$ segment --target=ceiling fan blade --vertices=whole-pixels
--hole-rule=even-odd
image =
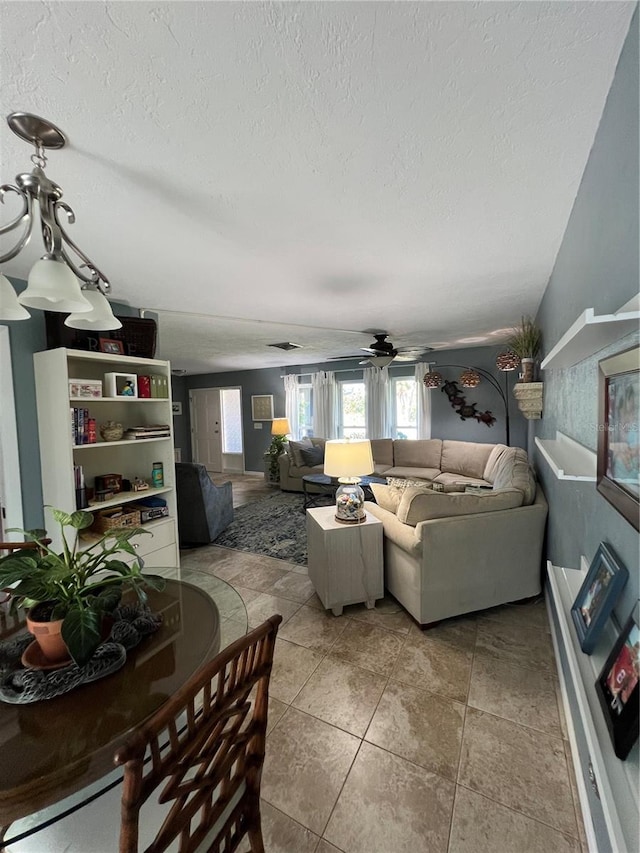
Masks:
[[[413,361],[417,361],[420,357],[421,353],[419,354],[400,353],[393,359],[396,361],[409,362]]]

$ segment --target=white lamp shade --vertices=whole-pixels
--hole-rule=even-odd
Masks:
[[[274,418],[272,422],[271,433],[273,435],[280,436],[288,435],[291,431],[288,419],[286,418]]]
[[[81,292],[83,296],[91,305],[91,310],[87,312],[73,313],[64,321],[64,325],[73,328],[85,330],[114,330],[122,327],[122,323],[114,316],[108,301],[98,289],[86,289]]]
[[[374,466],[370,440],[346,440],[328,440],[325,444],[324,474],[329,476],[340,478],[349,478],[365,476],[373,472]]]
[[[2,274],[0,274],[0,320],[22,320],[30,318],[30,314],[18,301],[17,295],[9,280]]]
[[[19,301],[22,305],[32,308],[64,313],[92,311],[92,305],[83,295],[77,278],[72,271],[64,262],[49,258],[42,258],[32,267],[28,280],[28,287],[19,297]]]
[[[394,360],[394,356],[385,355],[383,356],[373,356],[370,358],[368,360],[370,364],[381,369],[390,365]]]

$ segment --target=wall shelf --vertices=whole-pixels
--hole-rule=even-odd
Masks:
[[[640,320],[640,312],[637,306],[637,296],[614,314],[596,315],[593,308],[586,309],[560,339],[541,363],[541,369],[552,369],[567,368],[574,365],[619,339],[639,328]]]
[[[558,430],[555,439],[545,439],[535,438],[535,443],[538,449],[550,467],[557,479],[590,482],[596,482],[596,453],[577,442]]]
[[[638,797],[638,746],[634,748],[625,762],[615,756],[595,688],[595,682],[617,637],[617,629],[610,618],[592,655],[582,653],[571,617],[571,607],[586,575],[587,567],[584,560],[581,569],[562,568],[547,563],[548,582],[547,591],[553,641],[557,659],[567,665],[558,667],[560,676],[564,707],[579,793],[590,850],[630,851],[640,849],[637,807]],[[597,787],[597,794],[590,780],[590,770]]]

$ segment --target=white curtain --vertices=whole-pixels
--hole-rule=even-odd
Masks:
[[[417,413],[417,435],[418,439],[431,439],[431,394],[435,392],[430,390],[424,385],[423,380],[424,376],[429,370],[429,364],[425,363],[417,363],[415,367],[416,395]]]
[[[366,399],[366,434],[369,439],[375,439],[391,437],[391,425],[390,421],[391,405],[391,384],[387,366],[381,369],[374,367],[369,367],[363,371]]]
[[[337,385],[334,372],[330,371],[320,371],[311,375],[311,380],[313,396],[313,436],[331,439],[337,438],[337,414],[338,410],[337,397]]]
[[[288,374],[283,377],[285,392],[285,415],[288,419],[291,430],[291,435],[295,440],[299,440],[299,428],[298,413],[299,409],[298,400],[298,391],[299,377],[295,374]]]

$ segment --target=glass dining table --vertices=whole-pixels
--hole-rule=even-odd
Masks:
[[[201,570],[153,569],[167,578],[163,591],[148,590],[150,610],[163,614],[160,628],[128,652],[125,665],[117,672],[52,699],[26,704],[10,704],[0,701],[0,828],[4,826],[4,838],[0,838],[0,849],[47,826],[51,822],[78,809],[121,781],[123,768],[114,769],[113,756],[132,731],[164,704],[200,666],[247,631],[248,623],[244,600],[230,584]],[[0,604],[0,642],[11,639],[25,630],[24,622],[9,615],[8,603]]]

